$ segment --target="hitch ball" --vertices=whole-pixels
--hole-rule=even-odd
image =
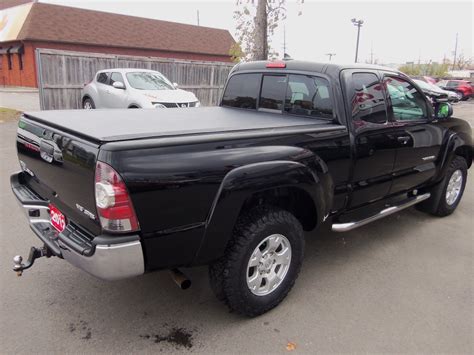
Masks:
[[[13,262],[14,264],[13,269],[17,274],[17,276],[22,276],[23,271],[29,268],[33,265],[35,260],[42,257],[46,257],[48,258],[53,255],[50,249],[49,250],[46,245],[41,248],[31,247],[29,255],[27,260],[25,264],[22,263],[23,259],[22,256],[18,255],[13,258]]]
[[[22,256],[18,255],[16,255],[13,259],[14,264],[13,269],[17,274],[17,276],[22,276],[23,268],[22,262],[23,260]]]

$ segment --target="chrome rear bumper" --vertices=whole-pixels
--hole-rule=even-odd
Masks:
[[[11,187],[27,217],[32,230],[52,253],[94,276],[106,280],[115,280],[137,276],[143,274],[145,270],[143,252],[139,235],[115,236],[106,235],[94,236],[70,221],[64,232],[59,233],[51,226],[49,214],[49,201],[43,199],[28,187],[21,182],[21,173],[11,175]]]

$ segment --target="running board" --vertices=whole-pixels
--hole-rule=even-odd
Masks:
[[[408,199],[401,202],[400,204],[388,207],[382,210],[376,214],[367,218],[357,221],[345,223],[338,223],[332,224],[332,231],[337,232],[344,232],[349,231],[367,224],[390,215],[421,202],[429,198],[431,193],[425,193],[425,194],[412,197]]]

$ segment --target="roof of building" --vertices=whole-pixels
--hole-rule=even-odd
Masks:
[[[18,35],[17,40],[31,40],[80,44],[167,51],[206,54],[222,56],[229,56],[229,50],[235,42],[228,30],[136,17],[43,3],[34,3]]]
[[[1,0],[0,5],[0,10],[5,10],[3,9],[9,8],[20,5],[24,5],[23,4],[35,2],[37,0]]]

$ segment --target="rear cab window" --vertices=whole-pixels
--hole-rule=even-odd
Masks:
[[[309,117],[333,119],[334,115],[333,100],[329,83],[326,79],[318,76],[298,74],[262,73],[234,74],[229,80],[221,102],[221,106],[249,109]]]
[[[228,82],[221,104],[223,106],[233,107],[245,109],[257,109],[257,98],[259,94],[259,90],[261,78],[261,74],[236,74]]]

